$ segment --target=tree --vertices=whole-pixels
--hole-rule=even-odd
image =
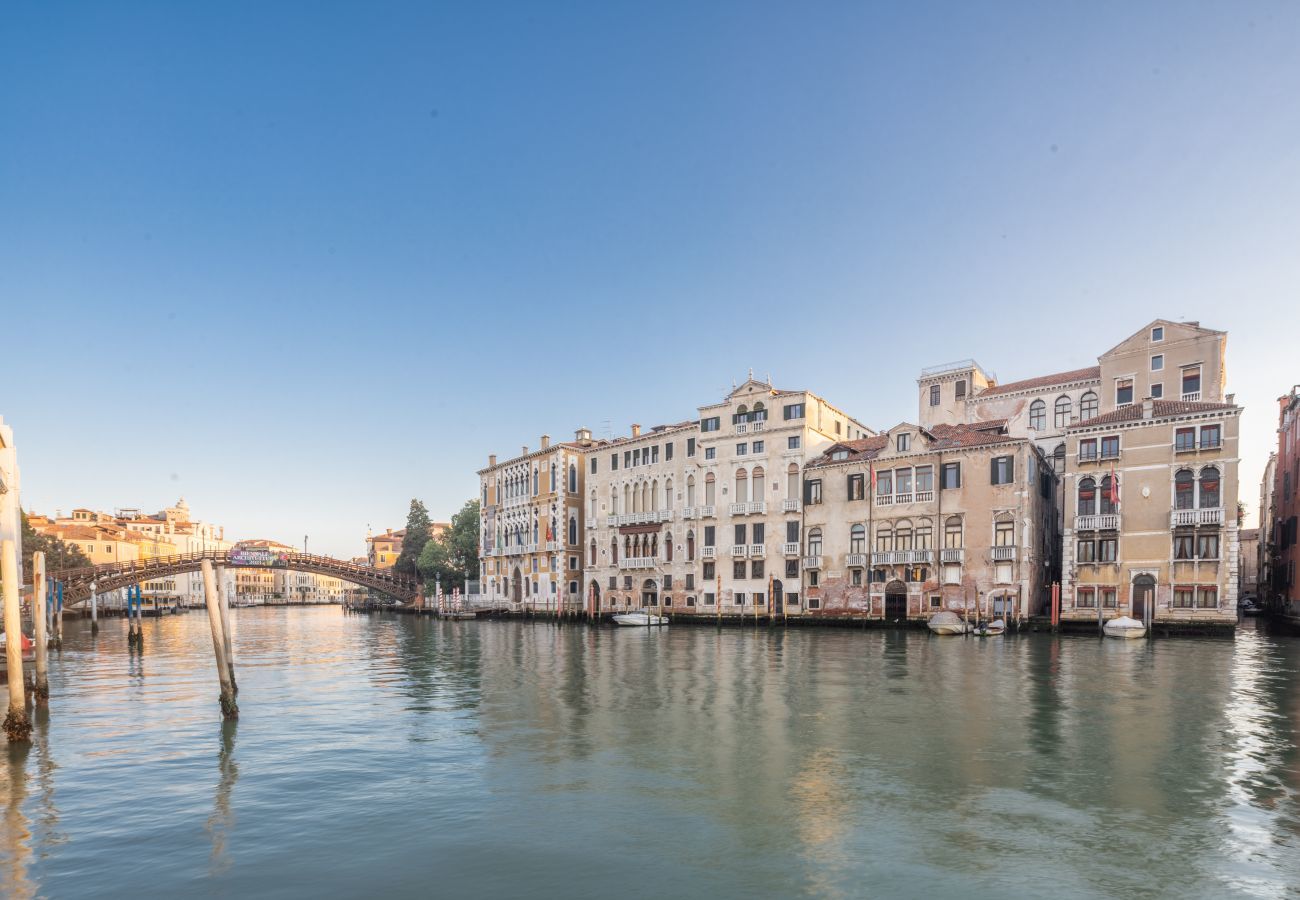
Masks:
[[[32,527],[25,512],[21,514],[22,529],[23,577],[30,579],[32,572],[32,561],[34,552],[41,551],[45,552],[47,570],[79,568],[93,566],[91,560],[78,548],[65,542],[53,535],[41,534]]]
[[[401,551],[394,567],[395,571],[404,574],[415,575],[418,561],[426,543],[430,540],[431,524],[427,508],[420,499],[412,499],[409,512]]]
[[[419,573],[425,581],[440,580],[444,590],[449,590],[469,579],[477,579],[479,575],[478,561],[479,501],[475,499],[467,502],[453,517],[449,529],[426,543],[419,559]]]

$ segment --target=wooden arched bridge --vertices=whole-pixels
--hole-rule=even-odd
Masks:
[[[64,584],[64,604],[73,605],[89,599],[92,588],[101,593],[171,575],[198,572],[204,559],[219,567],[253,569],[263,568],[282,569],[327,575],[386,594],[401,603],[414,603],[419,595],[419,585],[414,577],[396,573],[390,569],[377,569],[328,557],[301,553],[251,550],[236,547],[225,550],[213,550],[71,569],[51,570],[48,574]]]

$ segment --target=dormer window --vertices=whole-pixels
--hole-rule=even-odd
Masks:
[[[841,450],[835,450],[831,455],[832,460],[839,461],[845,460],[848,458],[849,454],[847,450],[839,449]]]
[[[1151,335],[1151,342],[1161,342],[1164,338],[1164,331],[1163,326],[1156,326],[1152,328]]]
[[[899,452],[907,452],[910,448],[910,434],[904,433],[896,435],[896,447]]]

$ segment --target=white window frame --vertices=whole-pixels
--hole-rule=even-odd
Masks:
[[[1151,341],[1154,343],[1159,343],[1164,341],[1164,326],[1157,325],[1152,327],[1151,336]],[[1159,335],[1157,338],[1157,331]]]
[[[1150,371],[1164,371],[1164,353],[1159,354],[1152,354],[1150,358]]]

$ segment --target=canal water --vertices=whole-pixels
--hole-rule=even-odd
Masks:
[[[95,639],[84,622],[68,623],[64,650],[52,662],[50,711],[40,715],[30,749],[0,751],[0,891],[6,897],[344,896],[623,897],[1282,897],[1300,891],[1300,642],[1244,628],[1235,640],[1106,641],[1084,637],[934,638],[925,633],[818,629],[673,627],[658,630],[604,629],[530,622],[441,622],[412,617],[347,615],[331,608],[233,610],[241,712],[238,725],[221,725],[208,621],[201,611],[147,622],[144,656],[127,651],[123,621],[111,619]]]

